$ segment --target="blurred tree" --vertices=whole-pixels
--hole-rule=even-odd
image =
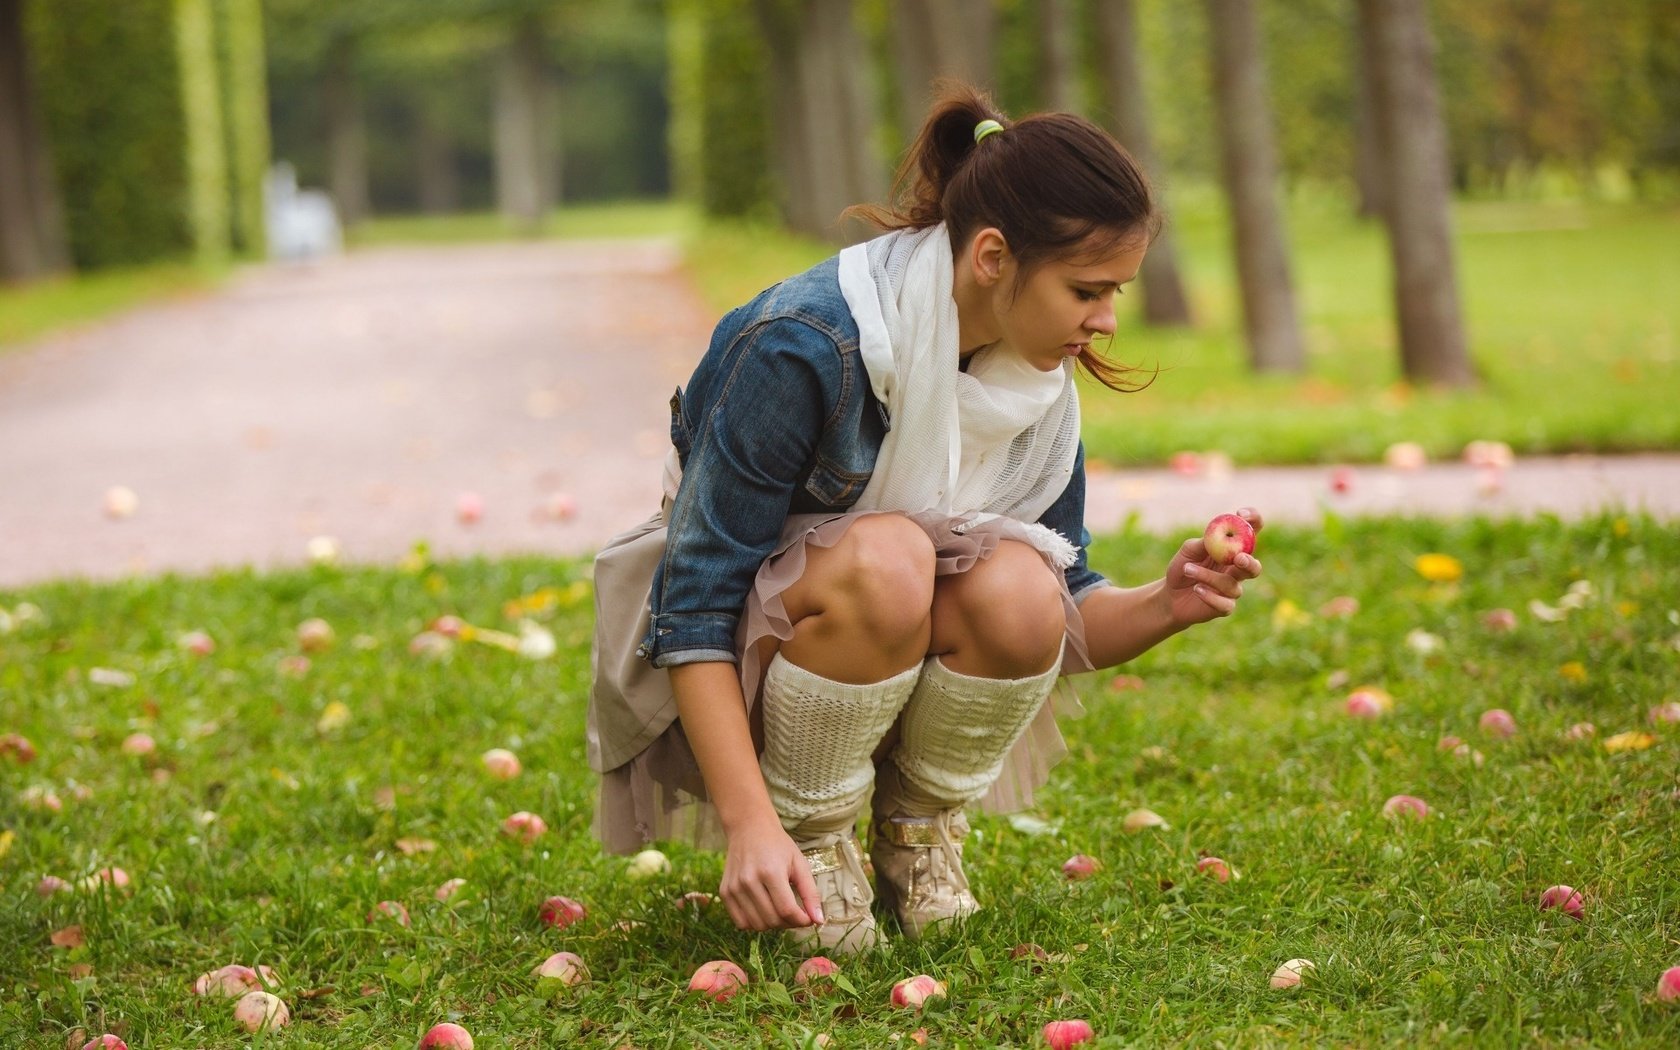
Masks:
[[[266,81],[266,64],[260,0],[216,0],[217,65],[221,72],[220,106],[224,118],[230,204],[230,229],[233,247],[248,254],[261,255],[265,242],[264,180],[271,158]]]
[[[1385,214],[1390,239],[1403,373],[1411,381],[1454,386],[1472,385],[1477,379],[1466,348],[1457,289],[1452,237],[1447,137],[1435,79],[1433,38],[1429,26],[1426,0],[1359,0],[1359,17],[1369,23],[1373,62],[1368,67],[1389,180]]]
[[[706,216],[772,218],[776,209],[770,145],[768,54],[755,17],[735,0],[671,0],[669,8],[671,127],[673,177],[682,196],[697,201]]]
[[[42,126],[23,22],[24,0],[0,0],[0,281],[26,280],[62,270],[70,265],[68,243],[50,155]]]
[[[336,206],[340,221],[348,228],[367,218],[370,212],[366,116],[357,64],[359,37],[347,32],[334,37],[328,49],[321,86],[329,162],[328,190]]]
[[[1386,210],[1387,184],[1381,131],[1378,125],[1379,112],[1374,95],[1374,79],[1371,72],[1378,60],[1372,20],[1361,17],[1354,20],[1353,45],[1357,59],[1354,69],[1355,94],[1354,133],[1355,137],[1354,176],[1356,195],[1356,214],[1363,218],[1381,217]]]
[[[998,22],[994,0],[899,0],[890,6],[890,48],[895,78],[900,138],[907,144],[914,141],[931,106],[934,83],[941,78],[953,78],[988,92],[995,92],[995,50]]]
[[[880,202],[886,193],[885,170],[876,152],[875,76],[853,19],[852,0],[755,0],[754,8],[767,44],[770,73],[773,149],[779,180],[778,193],[785,221],[794,230],[844,243],[858,241],[873,232],[861,219],[840,220],[840,213],[854,203]]]
[[[498,56],[494,127],[497,197],[501,214],[523,232],[535,233],[558,196],[558,138],[554,123],[556,110],[555,85],[546,56],[546,27],[540,15],[526,11],[510,22],[508,43]]]
[[[1252,368],[1261,372],[1299,372],[1305,367],[1304,350],[1295,303],[1288,253],[1277,201],[1277,162],[1271,127],[1258,21],[1252,0],[1205,0],[1213,46],[1213,74],[1223,175],[1230,211],[1246,335]]]
[[[1039,95],[1046,109],[1065,112],[1083,112],[1081,83],[1074,40],[1075,29],[1069,0],[1037,0],[1035,5],[1037,18],[1036,31],[1039,89]]]
[[[1095,0],[1098,67],[1105,95],[1107,124],[1154,181],[1158,198],[1164,198],[1163,172],[1159,166],[1150,131],[1149,111],[1138,54],[1134,0]],[[1144,319],[1150,325],[1190,325],[1190,305],[1180,273],[1170,229],[1163,226],[1147,252],[1141,269]]]

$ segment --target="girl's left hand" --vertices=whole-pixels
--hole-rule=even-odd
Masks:
[[[1217,565],[1209,557],[1202,538],[1198,536],[1184,542],[1170,563],[1165,578],[1173,623],[1178,626],[1187,626],[1230,615],[1243,592],[1242,582],[1260,576],[1262,564],[1250,554],[1241,554],[1229,565]],[[1261,514],[1254,508],[1244,507],[1237,511],[1238,515],[1248,521],[1258,534],[1263,524]]]

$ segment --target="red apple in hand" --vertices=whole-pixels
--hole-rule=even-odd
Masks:
[[[1255,531],[1248,521],[1237,514],[1227,513],[1215,517],[1208,525],[1203,538],[1209,556],[1216,564],[1227,565],[1232,564],[1240,554],[1253,552],[1255,545]]]

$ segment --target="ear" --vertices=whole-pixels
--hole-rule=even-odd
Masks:
[[[975,281],[981,288],[989,288],[999,282],[1010,259],[1009,249],[1001,231],[994,227],[985,227],[971,238],[968,254],[968,261]]]

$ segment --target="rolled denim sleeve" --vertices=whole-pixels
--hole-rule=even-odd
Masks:
[[[693,438],[676,497],[670,511],[666,551],[653,580],[650,629],[640,653],[659,668],[703,660],[735,660],[736,632],[748,592],[762,562],[774,548],[786,520],[795,486],[810,462],[823,425],[833,408],[823,365],[838,359],[833,340],[796,320],[784,317],[771,320],[741,334],[704,417],[694,422]]]
[[[1085,502],[1086,480],[1083,442],[1077,450],[1072,476],[1062,494],[1040,518],[1039,523],[1057,532],[1074,544],[1078,552],[1076,562],[1064,571],[1069,591],[1076,602],[1081,601],[1094,589],[1109,584],[1107,578],[1093,570],[1088,566],[1088,552],[1091,536],[1085,526]]]

